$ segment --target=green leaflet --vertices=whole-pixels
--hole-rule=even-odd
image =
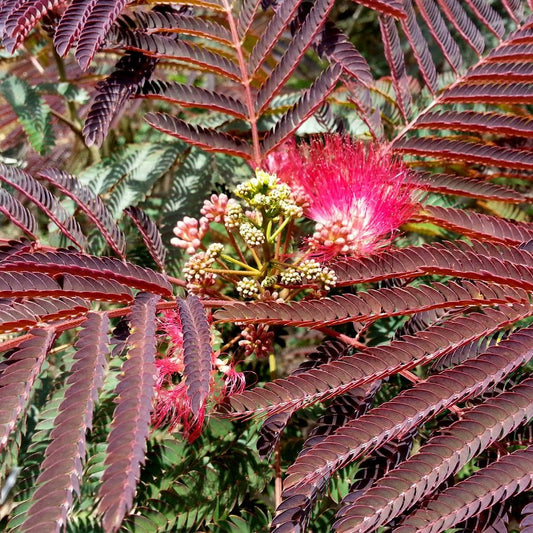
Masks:
[[[37,91],[25,81],[11,75],[5,75],[0,84],[0,93],[9,104],[18,118],[20,124],[24,130],[33,149],[42,155],[48,153],[55,143],[55,136],[51,124],[51,117],[50,108],[45,103]]]

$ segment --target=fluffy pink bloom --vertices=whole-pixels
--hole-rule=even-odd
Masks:
[[[297,146],[294,141],[285,145],[282,154],[272,154],[265,160],[265,168],[297,191],[303,191],[308,203],[303,214],[316,222],[315,232],[307,242],[314,255],[326,261],[337,256],[359,256],[369,254],[390,240],[390,235],[414,213],[414,186],[407,181],[409,173],[407,167],[374,144],[365,145],[361,142],[354,142],[348,136],[328,135],[322,139],[314,138],[310,143]]]
[[[168,337],[168,347],[166,353],[156,360],[157,376],[156,374],[154,409],[152,416],[152,423],[154,427],[167,426],[170,432],[179,427],[189,443],[193,442],[201,433],[206,412],[213,404],[223,401],[227,396],[241,392],[245,386],[244,373],[236,371],[232,362],[227,363],[216,357],[215,352],[211,353],[211,369],[209,374],[210,388],[208,397],[201,407],[197,415],[193,413],[190,399],[187,393],[187,379],[183,374],[184,370],[183,333],[179,313],[175,310],[168,310],[163,312],[163,317],[160,322],[160,329],[164,331]]]

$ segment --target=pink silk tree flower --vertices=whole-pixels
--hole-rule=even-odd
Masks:
[[[310,143],[297,146],[294,141],[288,143],[278,152],[269,155],[265,161],[265,168],[306,198],[305,216],[316,222],[315,231],[308,241],[310,254],[324,261],[340,256],[367,256],[391,240],[391,236],[415,211],[415,186],[408,181],[409,170],[403,163],[381,149],[379,145],[355,142],[347,136],[327,135],[322,138],[313,138]]]

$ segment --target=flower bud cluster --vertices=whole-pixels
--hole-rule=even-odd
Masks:
[[[249,277],[245,277],[236,284],[236,288],[240,295],[244,298],[252,298],[257,295],[258,295],[259,291],[259,287],[257,283],[253,278]]]
[[[208,221],[220,222],[224,222],[224,218],[226,214],[228,204],[230,201],[227,195],[223,194],[218,195],[212,194],[209,200],[205,200],[201,212]]]
[[[242,222],[239,227],[239,231],[243,239],[247,245],[253,247],[262,245],[265,241],[265,237],[262,231],[254,225],[248,222]]]
[[[279,181],[276,176],[258,169],[256,172],[256,177],[238,186],[235,192],[235,194],[245,200],[248,205],[254,208],[266,212],[267,216],[274,218],[280,215],[291,217],[295,217],[302,216],[303,210],[301,206],[297,205],[292,195],[290,187],[286,184]]]
[[[183,268],[184,279],[188,282],[188,288],[193,291],[197,289],[213,285],[215,283],[217,276],[216,274],[208,271],[215,261],[217,256],[223,251],[223,245],[219,243],[213,243],[207,248],[206,252],[199,252],[192,256],[185,264]]]
[[[201,240],[205,235],[209,228],[209,223],[208,219],[204,217],[197,219],[185,216],[181,221],[178,221],[176,227],[173,229],[173,233],[177,236],[170,240],[172,245],[185,249],[187,253],[191,255],[195,253],[201,245]]]
[[[239,345],[245,349],[245,357],[255,353],[258,358],[267,357],[273,352],[273,343],[274,333],[268,329],[268,326],[260,325],[250,325],[243,329],[242,334],[243,340],[239,341]]]
[[[224,217],[224,222],[225,226],[229,229],[233,229],[239,227],[240,223],[244,216],[243,210],[241,206],[234,199],[230,199],[226,207],[226,211]]]
[[[280,282],[284,285],[295,285],[312,282],[319,282],[325,290],[329,290],[336,285],[337,279],[335,272],[331,269],[323,266],[317,261],[312,259],[302,261],[297,267],[289,267],[280,274]]]

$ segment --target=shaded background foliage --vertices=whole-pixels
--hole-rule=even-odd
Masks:
[[[0,32],[2,36],[0,209],[5,238],[0,253],[0,320],[1,324],[0,429],[3,527],[14,530],[234,531],[299,530],[373,531],[382,526],[402,532],[424,530],[505,531],[531,525],[531,426],[531,294],[533,278],[530,213],[532,157],[532,20],[529,1],[448,0],[228,2],[192,0],[185,5],[114,1],[0,2]],[[224,408],[229,419],[212,417],[201,438],[192,445],[149,427],[154,357],[158,341],[156,312],[176,306],[169,276],[180,276],[180,254],[166,248],[173,224],[184,215],[197,215],[207,193],[228,191],[295,132],[302,136],[319,132],[338,132],[386,143],[416,171],[412,178],[427,192],[423,208],[410,220],[395,247],[371,257],[337,262],[338,288],[330,297],[287,304],[237,302],[215,312],[223,341],[237,333],[232,322],[271,324],[276,332],[279,382],[261,361],[247,360],[251,390],[231,398]],[[280,502],[274,502],[273,478],[280,476],[255,451],[287,470]],[[356,348],[325,338],[331,327],[344,334],[358,333]],[[257,414],[268,415],[256,424],[233,419]]]

